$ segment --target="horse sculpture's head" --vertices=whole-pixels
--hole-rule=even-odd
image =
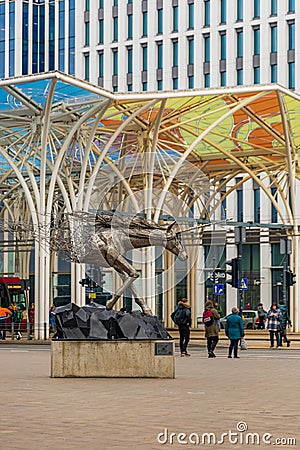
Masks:
[[[178,256],[179,260],[183,261],[187,259],[188,257],[185,249],[183,243],[182,245],[180,233],[174,233],[176,232],[172,229],[175,223],[175,222],[168,226],[168,227],[166,231],[166,243],[165,248],[177,256]]]

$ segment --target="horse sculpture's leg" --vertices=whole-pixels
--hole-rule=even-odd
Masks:
[[[124,282],[122,286],[117,290],[112,299],[106,302],[106,309],[112,309],[113,307],[126,289],[129,288],[131,289],[135,298],[136,303],[141,307],[144,314],[149,315],[153,315],[151,310],[143,299],[139,295],[135,288],[131,284],[138,278],[139,274],[134,267],[129,264],[127,260],[123,256],[119,254],[117,258],[114,261],[113,267],[118,271],[121,277]]]
[[[152,311],[143,298],[142,298],[137,290],[133,284],[132,283],[129,287],[134,297],[136,303],[140,306],[142,310],[145,315],[153,315]],[[127,278],[122,275],[120,275],[123,281],[127,280],[125,279]]]

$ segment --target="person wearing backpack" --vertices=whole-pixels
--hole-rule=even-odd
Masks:
[[[216,357],[214,351],[218,342],[219,338],[219,333],[218,320],[220,319],[220,315],[217,310],[213,306],[212,300],[207,300],[205,304],[205,309],[203,313],[203,322],[205,326],[205,335],[207,342],[208,358],[212,358]]]
[[[179,342],[180,346],[181,357],[190,356],[187,351],[187,347],[189,342],[190,337],[191,315],[191,306],[186,298],[182,298],[178,303],[178,307],[175,310],[171,315],[172,320],[178,325],[180,338]]]

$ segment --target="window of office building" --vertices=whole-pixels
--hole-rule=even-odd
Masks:
[[[226,22],[226,16],[227,12],[226,9],[227,5],[226,4],[227,0],[221,0],[220,5],[221,10],[220,11],[220,22],[221,24],[225,24]]]
[[[178,40],[174,40],[172,43],[172,73],[173,85],[173,89],[178,89]]]
[[[221,199],[221,220],[226,220],[227,216],[227,204],[226,189],[226,185],[224,185],[220,187]],[[219,181],[221,186],[225,180],[223,179]]]
[[[148,49],[147,45],[143,45],[142,50],[142,69],[143,71],[147,71],[148,69]]]
[[[242,30],[238,30],[236,34],[237,40],[237,57],[242,58],[243,56],[243,32]]]
[[[295,62],[292,62],[288,64],[288,75],[289,89],[295,89]]]
[[[204,61],[206,62],[210,62],[210,36],[206,36],[204,39]]]
[[[178,30],[178,6],[174,6],[173,9],[173,32],[177,32]]]
[[[288,25],[288,49],[291,50],[295,50],[295,25],[296,24],[292,23]]]
[[[69,66],[69,74],[74,75],[75,73],[75,0],[70,0],[69,5],[69,58],[68,62]],[[51,27],[51,23],[50,22],[49,27]]]
[[[133,37],[133,15],[131,14],[130,13],[127,17],[127,39],[132,39]]]
[[[242,21],[243,19],[243,0],[237,0],[237,21]]]
[[[190,65],[194,65],[194,39],[192,38],[191,37],[188,41],[188,64]],[[188,86],[190,89],[194,88],[194,75],[192,74],[188,76]]]
[[[237,69],[237,85],[243,85],[243,69]]]
[[[194,64],[194,39],[192,38],[193,39],[188,39],[188,63],[190,64]]]
[[[89,46],[90,44],[90,22],[85,22],[85,46]]]
[[[254,55],[259,55],[260,53],[260,28],[257,28],[253,30],[254,34]]]
[[[194,29],[194,3],[190,3],[188,6],[188,28],[190,29]]]
[[[130,76],[131,73],[131,76],[130,81],[126,82],[128,83],[127,85],[128,91],[132,91],[132,82],[133,64],[133,51],[132,47],[128,47],[127,50],[127,72]]]
[[[59,68],[63,73],[65,69],[65,3],[66,2],[63,1],[59,2],[59,41],[58,45],[59,49]]]
[[[295,11],[295,0],[289,0],[288,7],[288,12],[290,13],[294,13]]]
[[[210,74],[205,74],[204,79],[204,86],[206,87],[210,87]]]
[[[89,81],[90,75],[90,56],[89,54],[85,54],[84,57],[84,66],[85,80],[88,81]]]
[[[117,49],[113,49],[113,75],[116,76],[118,75],[118,51]]]
[[[257,183],[253,183],[254,185],[253,194],[254,192],[254,222],[259,223],[260,221],[260,189]]]
[[[220,82],[221,86],[226,86],[226,71],[224,71],[220,73]]]
[[[14,76],[15,74],[15,21],[15,3],[10,1],[9,6],[9,76]]]
[[[116,42],[118,41],[118,17],[114,17],[113,20],[113,41]]]
[[[103,51],[100,51],[98,55],[99,77],[104,77],[104,55]]]
[[[32,73],[36,73],[39,71],[38,68],[38,59],[39,55],[38,53],[39,51],[38,46],[39,38],[38,40],[39,30],[39,9],[38,5],[33,5],[32,10],[33,20],[32,33],[34,37],[35,35],[35,39],[32,40]]]
[[[99,44],[103,44],[104,42],[104,20],[102,19],[100,20],[99,21]]]
[[[278,50],[278,30],[277,25],[271,27],[271,52],[277,52]]]
[[[210,25],[210,0],[204,0],[204,25],[205,27],[209,27]]]
[[[260,0],[253,0],[254,6],[254,18],[260,18]]]
[[[277,223],[278,221],[278,214],[277,210],[272,202],[271,207],[271,222],[273,223]],[[271,194],[274,198],[277,202],[278,192],[276,187],[271,187]]]
[[[23,75],[28,73],[28,15],[28,11],[29,5],[23,2],[22,23],[22,73]],[[5,4],[0,4],[0,77],[3,78],[5,77],[5,71],[4,73],[5,63],[4,55],[5,51]],[[50,49],[50,42],[49,47]]]
[[[164,43],[160,42],[158,43],[157,44],[157,68],[159,73],[159,77],[157,80],[157,88],[158,90],[162,90],[163,88],[163,81],[161,78],[161,73],[162,71],[158,69],[163,69],[163,44]]]
[[[254,84],[260,84],[260,67],[255,67],[254,70]]]
[[[277,64],[275,64],[271,66],[271,83],[277,83],[278,79],[278,68]]]
[[[271,14],[272,16],[276,16],[277,15],[278,7],[278,0],[271,0]]]
[[[178,41],[176,41],[178,40],[174,41],[172,45],[173,49],[173,65],[174,67],[178,67]]]
[[[0,3],[0,77],[5,79],[5,4]],[[27,68],[28,48],[28,32],[26,36],[23,31],[23,39],[25,38],[25,44],[23,41],[23,68],[26,68],[26,71],[22,74],[26,74],[28,70]],[[28,5],[23,4],[23,8],[27,5],[26,11],[23,15],[23,30],[26,28],[27,31],[29,26],[25,27],[25,26],[26,22],[28,26]],[[24,21],[27,19],[27,22]]]
[[[99,9],[103,9],[104,7],[104,0],[99,0]],[[128,0],[128,3],[130,3],[132,2]]]
[[[157,44],[157,67],[158,69],[162,69],[163,67],[163,45],[161,42]]]
[[[248,289],[243,291],[243,304],[246,305],[249,301],[251,309],[256,309],[261,300],[260,297],[260,284],[255,281],[260,280],[260,243],[252,243],[250,244],[244,244],[242,247],[242,270],[241,277],[248,279]]]
[[[163,10],[162,8],[157,10],[157,32],[158,34],[162,34],[163,32]]]
[[[221,60],[226,60],[226,34],[224,33],[223,32],[220,36],[220,54]]]
[[[90,9],[90,0],[85,0],[85,11],[89,11]]]
[[[242,222],[243,220],[243,184],[239,184],[236,189],[237,199],[237,221]],[[241,180],[241,178],[236,178],[236,184],[238,184]]]
[[[133,74],[133,51],[132,47],[129,47],[127,50],[127,72],[131,74],[132,72]]]
[[[142,15],[142,35],[143,37],[147,37],[148,33],[148,12],[143,12]]]

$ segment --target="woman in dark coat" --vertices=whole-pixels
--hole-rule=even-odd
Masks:
[[[234,353],[234,358],[238,358],[238,345],[239,341],[244,335],[244,326],[243,322],[241,318],[238,314],[239,312],[238,308],[234,307],[232,309],[232,314],[228,316],[226,321],[225,330],[226,335],[230,340],[230,344],[229,349],[228,358],[232,358],[232,350]]]

